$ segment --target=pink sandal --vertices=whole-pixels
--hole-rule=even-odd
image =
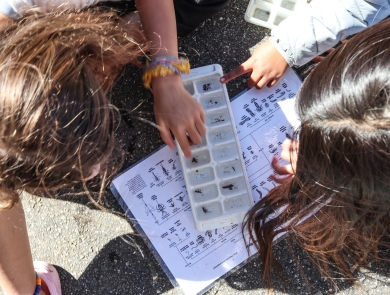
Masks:
[[[43,261],[34,261],[34,268],[39,277],[44,281],[48,288],[50,293],[50,295],[62,295],[61,288],[60,279],[57,271],[54,266]]]

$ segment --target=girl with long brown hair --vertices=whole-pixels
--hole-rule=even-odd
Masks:
[[[48,191],[64,186],[87,181],[99,173],[103,181],[114,169],[108,163],[114,148],[114,132],[117,121],[115,108],[111,105],[105,94],[119,69],[126,63],[137,63],[137,59],[147,48],[143,34],[136,28],[128,24],[124,25],[115,13],[91,9],[82,11],[71,11],[51,12],[42,14],[34,10],[28,12],[19,21],[7,20],[0,22],[0,233],[0,285],[8,295],[17,294],[55,295],[61,293],[58,275],[52,266],[45,264],[35,265],[43,279],[42,284],[34,271],[23,209],[19,199],[19,193],[23,191],[33,192]]]
[[[296,110],[301,122],[300,128],[294,135],[293,141],[284,145],[284,158],[292,163],[290,167],[282,167],[274,160],[274,166],[279,173],[289,175],[282,184],[275,188],[252,208],[246,217],[245,224],[251,239],[259,252],[263,267],[263,279],[272,287],[272,274],[281,267],[273,254],[273,245],[275,237],[284,233],[288,241],[296,243],[306,252],[324,276],[331,277],[331,269],[334,265],[345,278],[353,280],[353,271],[360,265],[377,256],[379,245],[390,246],[382,239],[389,235],[390,191],[390,18],[380,23],[360,33],[332,53],[316,67],[305,81],[296,98]]]

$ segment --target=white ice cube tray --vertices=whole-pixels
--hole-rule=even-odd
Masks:
[[[221,65],[210,65],[203,67],[192,69],[189,75],[182,76],[185,89],[196,99],[200,102],[205,111],[207,133],[200,144],[192,147],[192,158],[186,158],[177,143],[179,154],[195,224],[197,230],[204,231],[222,227],[242,222],[245,215],[254,202],[248,180],[228,95],[226,86],[218,81],[223,74]]]
[[[247,8],[245,15],[245,20],[254,24],[271,29],[279,25],[279,23],[285,19],[294,11],[299,9],[303,5],[308,2],[306,0],[251,0]]]

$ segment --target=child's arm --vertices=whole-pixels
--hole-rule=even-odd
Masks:
[[[287,69],[287,65],[291,66],[295,65],[300,66],[305,64],[317,56],[336,45],[339,41],[364,29],[375,24],[386,17],[390,14],[390,4],[388,0],[313,0],[302,9],[294,13],[280,24],[279,26],[272,30],[270,39],[258,48],[250,59],[237,68],[228,73],[222,78],[221,82],[226,82],[238,76],[247,72],[252,72],[251,77],[248,83],[249,87],[256,85],[260,88],[267,84],[269,86],[274,85]]]
[[[206,133],[205,122],[203,107],[185,90],[180,76],[175,74],[163,77],[154,78],[152,84],[154,99],[154,106],[156,122],[160,128],[161,136],[164,142],[172,148],[176,147],[170,133],[172,131],[179,143],[186,157],[191,157],[190,141],[187,137],[187,133],[193,143],[201,143],[201,137]],[[137,0],[137,9],[148,39],[152,42],[151,57],[170,55],[177,57],[178,55],[176,27],[174,9],[172,0]]]

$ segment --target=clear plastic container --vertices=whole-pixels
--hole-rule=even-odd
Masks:
[[[287,18],[294,11],[300,9],[308,0],[250,0],[250,1],[245,14],[245,20],[251,23],[267,28],[272,29],[280,24],[280,22]]]
[[[223,73],[220,65],[211,65],[204,67],[193,69],[189,75],[183,75],[183,83],[188,92],[201,103],[205,111],[207,133],[201,144],[192,146],[192,159],[186,158],[178,145],[178,150],[194,219],[196,230],[205,231],[242,222],[246,213],[254,203],[243,160],[241,150],[226,88],[219,80]]]

